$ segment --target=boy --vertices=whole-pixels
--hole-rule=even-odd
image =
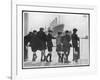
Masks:
[[[51,60],[52,56],[52,48],[53,46],[52,39],[56,39],[52,36],[52,31],[50,30],[48,31],[47,40],[47,47],[49,52],[46,58],[47,63],[48,62],[49,62],[53,61]]]
[[[58,32],[58,36],[56,38],[56,49],[58,56],[58,62],[63,62],[61,51],[62,51],[62,43],[61,42],[62,32]]]
[[[77,29],[75,27],[73,30],[72,39],[73,51],[73,61],[78,62],[79,56],[80,58],[79,53],[79,47],[78,46],[79,42],[79,38],[77,34],[75,33],[77,33]]]
[[[63,51],[64,53],[63,58],[65,55],[65,61],[63,62],[68,63],[69,63],[68,56],[69,56],[71,44],[70,45],[71,38],[69,34],[69,33],[68,29],[66,32],[65,30],[65,35],[63,36],[61,42],[62,40],[63,47]]]

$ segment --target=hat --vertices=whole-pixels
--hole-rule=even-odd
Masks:
[[[40,31],[43,31],[44,29],[45,28],[40,28]]]
[[[35,30],[33,30],[33,33],[38,32]]]
[[[68,33],[70,31],[66,30],[65,33]]]
[[[73,30],[74,32],[78,30],[76,29],[75,27]]]

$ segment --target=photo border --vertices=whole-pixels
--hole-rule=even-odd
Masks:
[[[83,13],[69,12],[58,12],[54,11],[56,12],[52,11],[40,11],[26,10],[22,10],[22,50],[23,48],[22,53],[22,69],[35,69],[48,68],[57,68],[70,67],[85,67],[90,66],[90,13]],[[73,14],[84,15],[88,15],[88,31],[89,41],[88,45],[89,43],[88,47],[89,45],[89,64],[85,65],[79,64],[81,65],[70,66],[64,65],[60,66],[62,65],[59,65],[55,66],[57,65],[53,66],[46,66],[40,67],[42,66],[38,67],[33,67],[33,66],[29,68],[25,68],[23,67],[24,63],[23,59],[25,58],[23,58],[24,56],[23,57],[24,52],[23,54],[24,50],[23,52],[24,48],[23,41],[24,43],[23,39],[24,40],[23,36],[24,38],[23,33],[23,13],[25,12],[34,12],[47,13],[52,13],[65,14]],[[57,7],[53,7],[51,8],[55,8]],[[34,6],[34,5],[33,4],[33,6]],[[46,7],[47,7],[47,6],[46,5]],[[59,6],[59,8],[60,8],[60,7]],[[61,8],[62,8],[62,7],[61,6]]]

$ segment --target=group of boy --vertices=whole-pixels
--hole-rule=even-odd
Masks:
[[[75,27],[73,30],[73,34],[71,34],[71,32],[67,30],[67,31],[64,32],[66,33],[58,32],[58,33],[56,37],[55,37],[52,35],[53,31],[49,30],[48,29],[48,34],[46,35],[44,31],[44,28],[40,28],[40,31],[36,32],[38,31],[35,30],[24,37],[24,59],[26,62],[27,58],[27,53],[28,51],[27,46],[30,46],[33,53],[33,56],[32,61],[36,61],[37,58],[36,51],[39,50],[41,51],[41,62],[46,62],[44,61],[48,62],[52,62],[52,53],[53,55],[52,51],[53,45],[52,39],[56,39],[56,50],[58,57],[58,62],[65,63],[69,63],[70,61],[69,62],[68,57],[70,53],[70,47],[73,47],[73,61],[77,62],[79,58],[79,48],[78,46],[79,38],[76,33],[77,31],[77,30]],[[48,49],[48,53],[46,56],[45,51],[47,49]],[[72,40],[72,44],[70,43]]]

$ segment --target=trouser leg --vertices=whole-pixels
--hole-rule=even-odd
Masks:
[[[78,53],[79,54],[76,46],[75,48],[72,49],[74,49],[73,52],[73,61],[78,62],[78,57],[79,57]]]
[[[43,53],[41,51],[41,61],[43,61]]]
[[[64,62],[67,62],[68,61],[68,57],[66,53],[68,52],[64,52]]]
[[[64,54],[65,53],[61,54],[61,61],[63,64],[64,60]]]
[[[61,53],[59,52],[57,52],[58,56],[58,62],[61,62]]]
[[[35,51],[34,53],[33,51],[33,56],[32,61],[36,61],[37,56]]]
[[[48,62],[51,62],[52,60],[52,56],[51,52],[49,52],[46,58],[47,63]]]
[[[52,59],[51,61],[52,55],[50,52],[49,56],[49,60],[51,63]]]
[[[42,50],[41,53],[41,61],[45,61],[45,50]]]

